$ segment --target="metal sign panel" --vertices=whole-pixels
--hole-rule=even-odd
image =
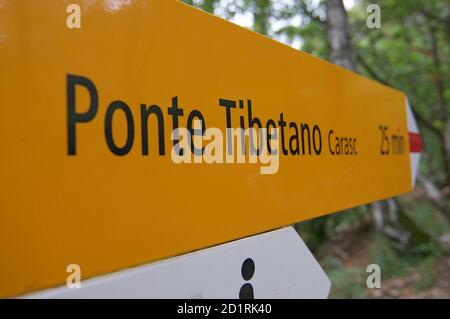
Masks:
[[[307,247],[293,228],[289,227],[236,241],[182,256],[89,280],[83,281],[80,288],[72,288],[62,287],[28,295],[27,298],[162,298],[195,299],[203,298],[236,299],[315,298],[327,298],[331,285],[329,280]]]

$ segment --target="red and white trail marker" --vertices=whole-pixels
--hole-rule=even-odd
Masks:
[[[406,101],[407,109],[407,117],[409,137],[410,145],[409,144],[410,154],[410,162],[412,183],[413,187],[414,187],[418,172],[419,168],[420,156],[422,149],[422,141],[418,127],[408,100]]]

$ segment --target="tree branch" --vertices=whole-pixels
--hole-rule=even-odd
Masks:
[[[392,86],[392,85],[385,80],[380,76],[378,74],[363,58],[360,54],[356,54],[356,58],[358,63],[376,80],[381,83],[385,85],[393,87]]]

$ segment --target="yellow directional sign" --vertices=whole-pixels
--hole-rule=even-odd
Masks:
[[[175,1],[80,1],[73,11],[62,1],[3,1],[0,7],[0,242],[0,296],[11,296],[66,283],[66,265],[78,263],[85,278],[185,253],[410,191],[412,184],[406,98],[402,93]],[[250,128],[259,133],[256,146],[248,136],[237,134]]]

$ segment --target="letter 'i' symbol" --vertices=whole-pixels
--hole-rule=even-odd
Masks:
[[[248,282],[253,276],[255,271],[255,266],[254,261],[250,258],[248,258],[243,262],[241,271],[243,279]],[[254,299],[254,292],[253,287],[250,283],[246,282],[241,288],[239,294],[239,299]]]

